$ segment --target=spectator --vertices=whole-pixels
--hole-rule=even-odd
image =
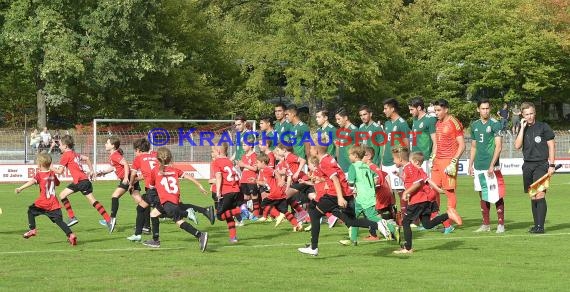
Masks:
[[[56,129],[51,143],[50,145],[50,149],[49,149],[48,153],[51,153],[52,152],[54,148],[59,151],[59,149],[61,137],[59,129]]]
[[[498,111],[497,114],[500,118],[501,126],[501,130],[503,131],[507,129],[508,120],[510,116],[508,105],[507,103],[504,103],[503,108]]]
[[[427,109],[427,115],[430,117],[436,117],[435,111],[435,107],[434,107],[433,103],[430,102],[430,103]]]
[[[513,135],[517,135],[520,129],[520,119],[521,111],[517,104],[516,104],[512,110],[512,115],[511,119],[512,125],[512,131]]]
[[[41,139],[40,144],[37,150],[41,152],[42,149],[46,149],[50,148],[51,141],[52,139],[51,135],[48,130],[47,127],[44,127],[42,132],[40,134]]]
[[[30,136],[30,145],[35,152],[38,152],[38,148],[41,140],[41,137],[37,129],[33,129]]]

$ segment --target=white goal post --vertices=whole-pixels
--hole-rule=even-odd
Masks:
[[[98,138],[104,137],[106,142],[106,137],[113,135],[118,136],[123,141],[123,133],[114,133],[112,130],[105,133],[101,133],[101,124],[119,124],[123,123],[136,124],[146,124],[151,127],[155,126],[157,124],[164,124],[173,123],[190,125],[191,124],[225,124],[226,128],[232,128],[235,120],[212,120],[190,119],[94,119],[92,136],[93,142],[93,157],[92,155],[94,171],[97,171],[97,164],[102,163],[98,161],[98,155],[102,155],[98,150]],[[120,147],[124,150],[129,150],[128,155],[124,155],[127,161],[132,162],[132,155],[131,151],[132,145],[127,144]],[[257,131],[257,120],[247,120],[247,123],[252,127],[248,130]],[[150,131],[146,130],[131,134],[139,137],[147,137]],[[192,161],[194,157],[194,147],[209,147],[207,146],[191,146],[188,149]],[[173,135],[178,135],[177,131],[172,131]],[[175,153],[175,160],[180,161],[180,158],[177,158]],[[200,132],[196,132],[191,135],[200,134]],[[179,150],[185,152],[186,148]],[[185,128],[186,132],[191,128]],[[153,143],[151,143],[151,147],[155,147]],[[164,146],[172,146],[172,144]]]

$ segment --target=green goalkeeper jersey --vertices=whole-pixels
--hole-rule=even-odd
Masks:
[[[487,170],[491,163],[494,153],[496,145],[495,142],[495,137],[499,136],[499,132],[502,128],[501,123],[494,119],[490,119],[485,123],[480,119],[471,124],[470,130],[471,132],[471,138],[476,141],[476,152],[474,162],[474,168],[478,170]],[[495,166],[499,166],[499,159],[497,159]]]
[[[361,161],[356,161],[350,165],[348,173],[348,182],[356,187],[356,202],[364,209],[375,206],[376,202],[375,191],[375,173],[371,170],[369,166]]]

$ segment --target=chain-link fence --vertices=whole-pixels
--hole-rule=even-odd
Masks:
[[[186,132],[175,129],[168,130],[170,140],[164,146],[170,148],[176,161],[193,162],[209,162],[211,150],[210,141],[214,144],[218,143],[221,138],[234,137],[235,134],[231,124],[226,124],[207,129],[198,129],[188,136]],[[70,133],[74,138],[76,151],[92,158],[94,151],[97,151],[97,162],[101,163],[106,161],[108,157],[104,145],[108,137],[115,135],[120,137],[125,158],[130,162],[134,157],[133,143],[135,139],[149,136],[149,130],[110,130],[99,131],[96,136],[96,146],[93,134],[88,128],[81,132],[71,131]],[[37,149],[30,145],[30,135],[22,130],[0,130],[0,163],[33,163]],[[570,158],[570,131],[556,131],[556,158]],[[504,136],[501,158],[522,158],[522,152],[514,149],[514,136],[507,132]],[[471,138],[466,135],[466,150],[461,158],[468,159],[471,146]],[[53,151],[54,161],[58,161],[60,153],[56,147]],[[189,138],[197,145],[195,146],[190,142]],[[232,147],[230,155],[235,151]]]

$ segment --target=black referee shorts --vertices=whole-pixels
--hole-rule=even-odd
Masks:
[[[549,166],[548,161],[532,162],[525,161],[522,166],[524,188],[523,192],[528,192],[530,185],[539,179],[543,176],[548,173],[548,168]]]

